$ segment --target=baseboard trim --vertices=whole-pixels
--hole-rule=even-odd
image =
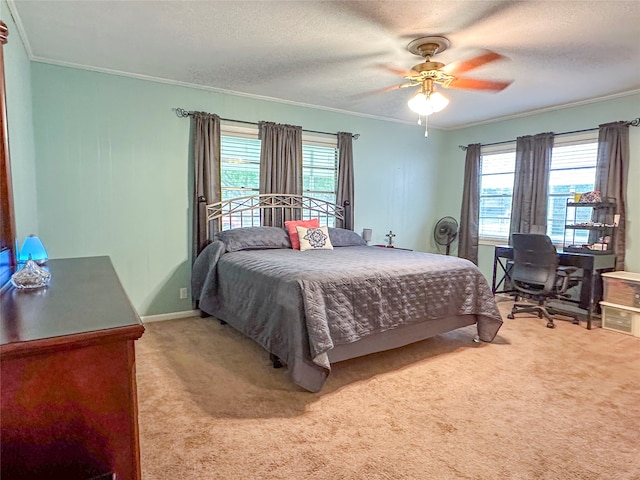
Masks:
[[[157,322],[161,321],[177,319],[191,317],[200,315],[200,310],[194,310],[177,312],[162,314],[143,316],[140,317],[142,322],[145,323]]]

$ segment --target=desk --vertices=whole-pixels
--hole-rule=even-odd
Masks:
[[[33,480],[63,478],[71,480],[92,478],[110,472],[119,479],[140,480],[140,471],[136,392],[134,341],[143,334],[144,328],[123,289],[108,257],[50,260],[47,265],[52,275],[50,286],[32,291],[22,291],[9,287],[1,292],[0,353],[1,384],[0,397],[2,415],[0,419],[1,449],[0,477],[4,480]]]
[[[587,310],[587,329],[592,329],[592,315],[602,296],[601,290],[596,294],[597,277],[604,272],[615,270],[615,254],[593,254],[565,252],[558,248],[557,253],[559,265],[576,267],[583,270],[582,283],[579,301],[571,301],[578,304],[579,308]],[[504,289],[507,285],[513,258],[513,247],[508,245],[499,245],[495,247],[492,286],[493,293],[510,293],[516,291]]]

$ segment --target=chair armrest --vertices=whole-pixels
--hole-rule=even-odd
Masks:
[[[567,266],[560,266],[557,268],[556,283],[556,294],[561,297],[567,297],[567,295],[564,295],[569,289],[579,283],[578,276],[573,275],[579,270],[577,267]]]
[[[577,267],[569,266],[559,266],[557,269],[557,275],[562,276],[570,276],[578,270],[578,268]]]

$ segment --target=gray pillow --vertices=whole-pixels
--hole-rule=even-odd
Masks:
[[[281,228],[275,227],[243,227],[220,232],[216,234],[216,238],[225,244],[227,253],[242,250],[267,249],[277,249],[292,248],[287,231]]]
[[[366,243],[362,237],[353,231],[345,229],[339,228],[328,228],[329,236],[331,243],[333,247],[337,247],[356,246],[366,245]]]

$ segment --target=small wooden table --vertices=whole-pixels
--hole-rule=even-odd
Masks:
[[[128,299],[107,256],[69,259],[50,260],[47,265],[52,275],[50,286],[36,290],[23,292],[11,286],[1,292],[0,358],[1,376],[0,398],[2,413],[0,420],[0,476],[3,480],[64,478],[68,480],[85,479],[112,473],[119,479],[140,479],[140,469],[134,341],[144,333],[144,327]]]

